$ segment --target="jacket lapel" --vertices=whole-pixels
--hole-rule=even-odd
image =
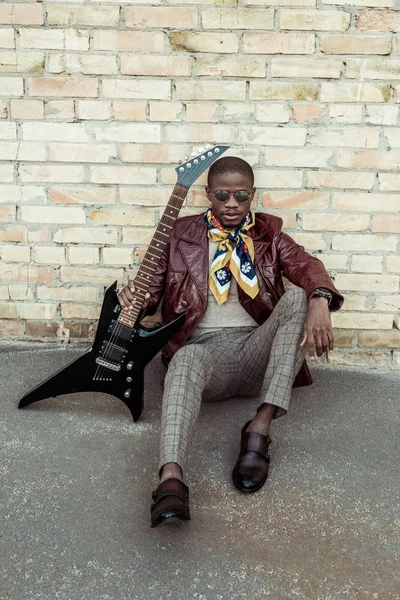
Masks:
[[[190,275],[204,300],[207,301],[208,291],[208,273],[209,269],[208,258],[208,240],[206,232],[206,226],[203,219],[203,215],[199,215],[199,218],[190,222],[187,228],[183,230],[179,237],[179,248]]]
[[[252,238],[254,247],[254,264],[257,265],[261,259],[267,249],[270,245],[270,241],[271,229],[267,224],[260,220],[256,219],[256,225],[249,230],[248,235]]]

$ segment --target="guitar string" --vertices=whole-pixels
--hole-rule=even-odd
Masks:
[[[155,240],[157,235],[159,226],[162,224],[162,219],[166,216],[170,218],[176,219],[182,206],[184,200],[187,194],[187,189],[185,188],[183,189],[184,193],[183,197],[174,193],[180,190],[177,183],[174,188],[170,199],[166,207],[155,232],[154,236]],[[111,358],[110,352],[112,346],[122,330],[123,325],[117,321],[117,323],[112,334],[106,344],[106,347],[103,356],[106,358]],[[177,215],[172,217],[166,214],[168,210],[171,206],[178,211]],[[173,198],[174,196],[179,199],[180,206],[175,206]],[[102,377],[106,367],[100,366],[100,371],[99,376]],[[95,374],[95,378],[98,376],[99,367],[98,367]],[[150,244],[149,248],[151,248],[153,241]],[[140,267],[139,270],[140,273]]]

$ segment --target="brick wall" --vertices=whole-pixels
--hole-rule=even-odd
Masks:
[[[211,0],[179,1],[70,0],[14,3],[2,0],[0,9],[0,326],[3,339],[89,339],[98,316],[104,287],[116,280],[123,282],[138,265],[175,180],[174,164],[188,152],[190,145],[215,140],[233,145],[231,153],[244,157],[255,166],[258,189],[258,209],[281,215],[290,234],[323,261],[347,299],[343,312],[333,315],[338,349],[331,357],[332,362],[400,366],[399,295],[400,253],[400,117],[400,13],[398,0]],[[207,204],[200,184],[192,188],[183,213],[199,212]]]

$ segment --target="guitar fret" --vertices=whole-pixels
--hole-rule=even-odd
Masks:
[[[175,221],[176,219],[167,215],[164,213],[161,220],[162,223],[162,219],[165,218],[171,219]]]
[[[169,238],[169,235],[164,233],[160,231],[158,231],[155,233],[162,235],[167,238]],[[162,242],[165,243],[167,242]],[[168,228],[168,225],[167,226]]]
[[[149,270],[151,275],[153,275],[155,271],[155,269],[147,266],[142,263],[142,264],[138,272],[138,274],[141,274],[142,270],[143,269],[147,269]],[[147,275],[147,272],[144,273]]]

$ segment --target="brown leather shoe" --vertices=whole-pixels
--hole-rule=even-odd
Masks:
[[[174,478],[169,478],[162,482],[153,493],[152,497],[154,501],[151,507],[151,528],[174,521],[186,521],[190,520],[189,501],[189,489],[181,480]]]
[[[249,421],[243,427],[241,433],[241,445],[239,457],[232,473],[233,481],[236,487],[246,493],[258,491],[264,484],[268,476],[270,459],[269,452],[269,447],[271,440],[269,436],[265,436],[261,434],[246,432],[246,430],[251,421]]]

